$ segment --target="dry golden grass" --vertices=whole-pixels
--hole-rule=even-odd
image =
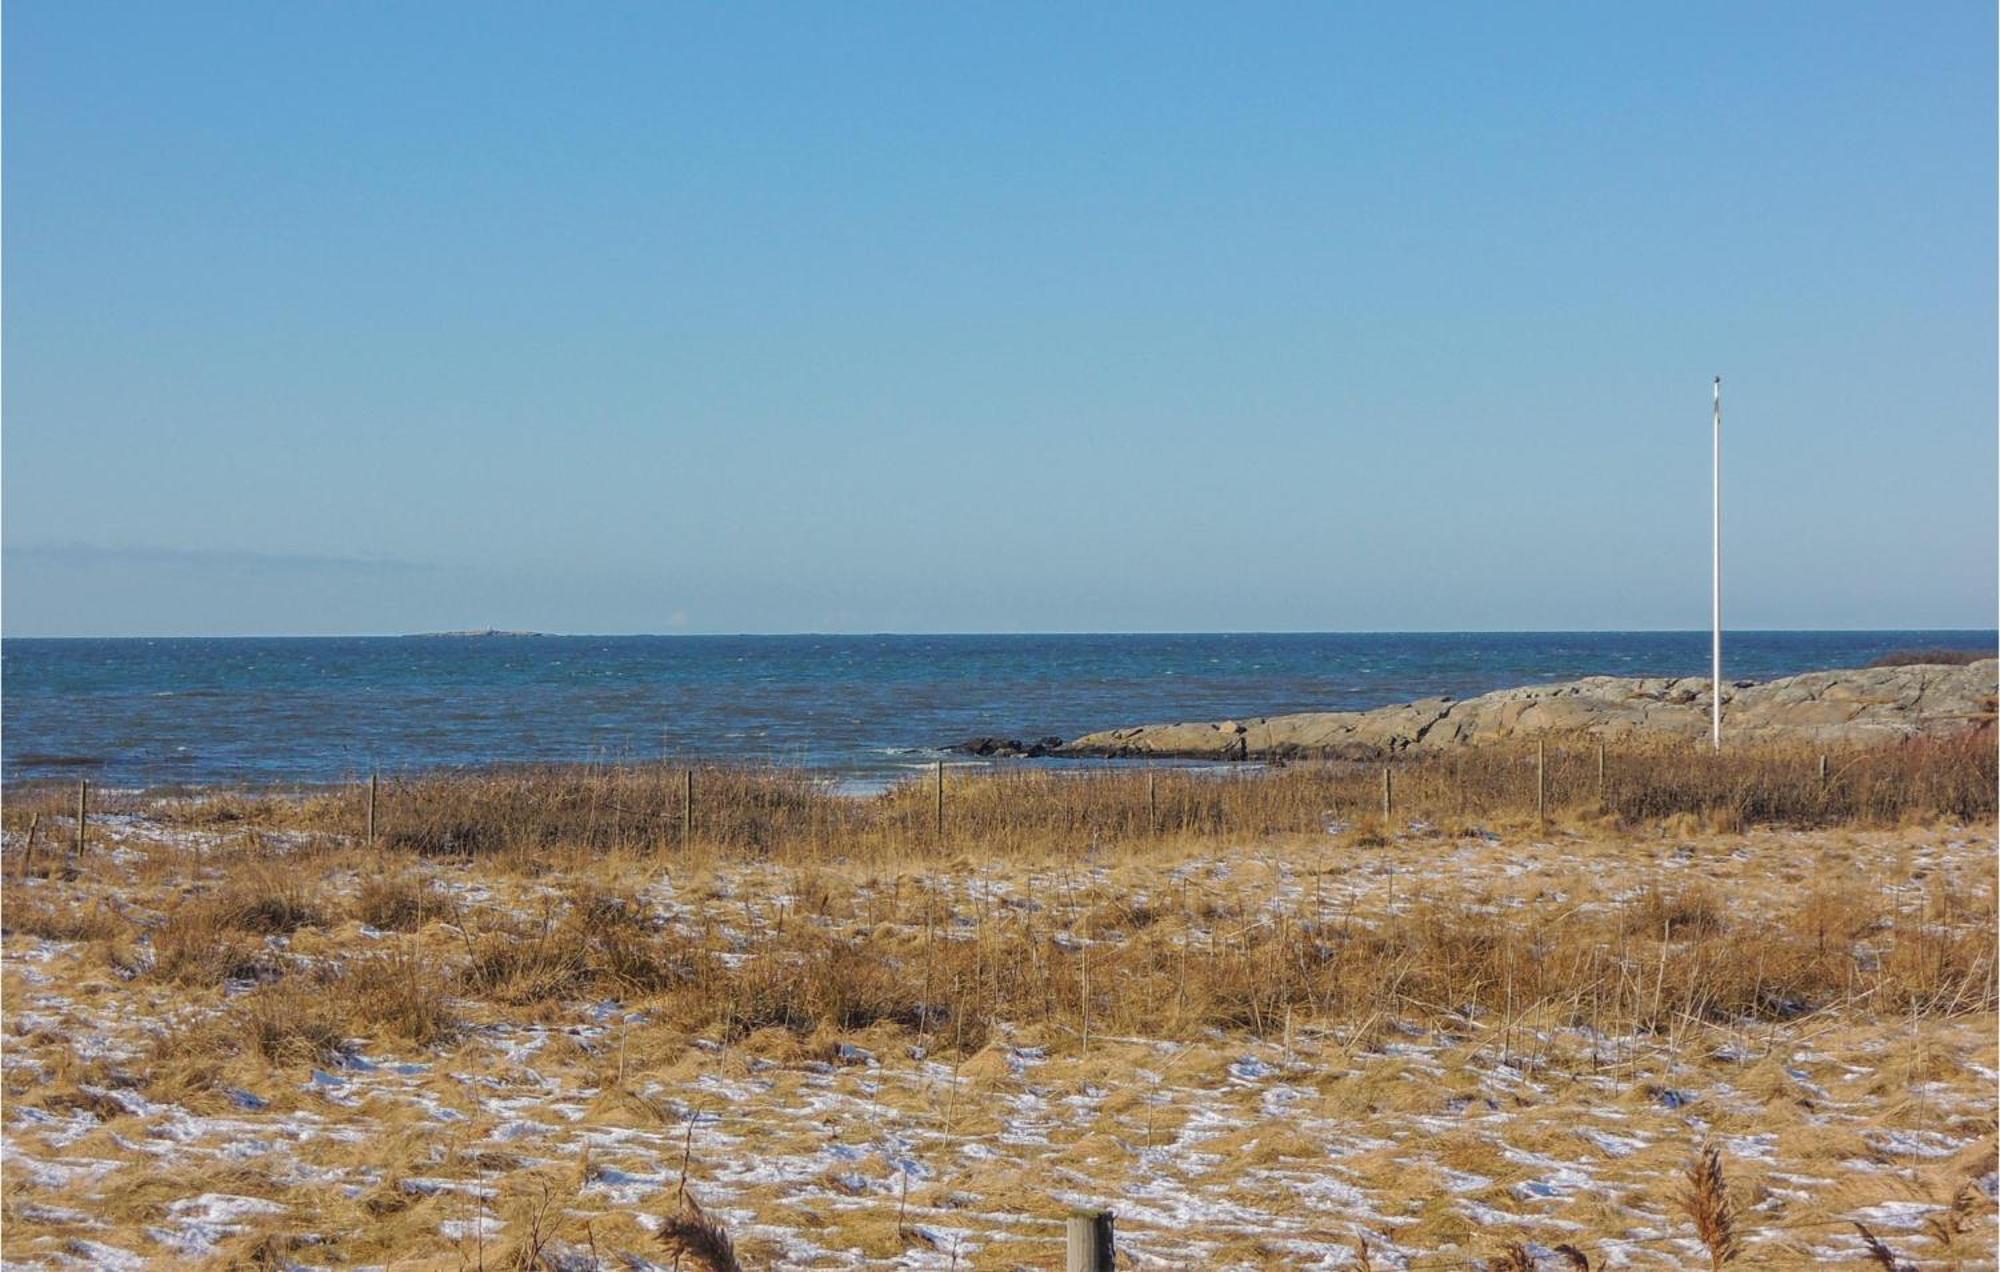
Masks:
[[[512,856],[527,870],[602,852],[726,851],[805,861],[830,853],[846,860],[873,855],[896,861],[975,845],[982,857],[1222,834],[1248,836],[1320,830],[1331,817],[1346,821],[1360,838],[1383,833],[1381,765],[1303,760],[1270,769],[1083,764],[1063,770],[947,768],[942,834],[928,778],[871,799],[845,798],[824,781],[799,771],[697,766],[691,814],[685,794],[688,769],[668,764],[518,768],[383,781],[378,807],[378,835],[387,848],[421,857]],[[1764,826],[1891,825],[1934,817],[1974,825],[1994,818],[2000,769],[1991,732],[1881,746],[1744,745],[1715,754],[1704,745],[1624,738],[1600,745],[1587,739],[1552,740],[1545,749],[1546,788],[1538,805],[1533,746],[1500,745],[1401,757],[1394,762],[1394,821],[1508,827],[1533,823],[1539,806],[1558,824],[1633,826],[1673,823],[1684,833]],[[237,790],[166,798],[99,792],[92,807],[107,814],[143,810],[149,820],[216,840],[325,835],[357,840],[365,823],[365,786],[275,797]],[[12,790],[0,817],[17,838],[39,817],[40,860],[64,856],[70,845],[72,790],[39,782]]]
[[[1567,799],[1548,825],[1506,792],[1519,757],[1402,770],[1394,817],[1382,817],[1375,774],[1315,766],[1219,777],[1180,772],[951,778],[942,840],[927,788],[846,801],[795,775],[700,772],[695,837],[679,842],[681,776],[670,769],[538,771],[385,787],[380,846],[360,845],[350,795],[112,801],[89,853],[19,880],[6,860],[6,1258],[48,1264],[106,1246],[154,1263],[614,1266],[623,1255],[704,1266],[1052,1266],[1069,1206],[1107,1204],[1134,1256],[1172,1266],[1808,1265],[1841,1258],[1976,1264],[1994,1237],[1996,883],[1990,831],[1953,820],[1990,755],[1916,747],[1829,804],[1813,756],[1683,757],[1621,798],[1667,810],[1658,820]]]

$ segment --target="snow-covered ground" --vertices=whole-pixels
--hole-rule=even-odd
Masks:
[[[982,1048],[954,1057],[942,1037],[887,1022],[834,1037],[765,1030],[728,1043],[672,1030],[644,997],[601,996],[514,1008],[461,1000],[464,1033],[434,1050],[357,1036],[313,1063],[207,1058],[198,1026],[226,1019],[250,983],[196,992],[148,974],[152,926],[225,870],[234,840],[169,829],[134,816],[76,877],[9,881],[9,895],[115,912],[128,935],[60,940],[9,927],[4,946],[6,1266],[145,1267],[260,1257],[280,1265],[495,1265],[531,1249],[546,1267],[644,1266],[665,1256],[651,1233],[685,1184],[733,1236],[748,1266],[958,1268],[1058,1265],[1063,1215],[1080,1206],[1114,1211],[1121,1257],[1138,1267],[1445,1267],[1493,1257],[1512,1240],[1553,1268],[1569,1243],[1600,1267],[1706,1265],[1675,1197],[1697,1145],[1720,1147],[1751,1255],[1794,1267],[1863,1255],[1857,1220],[1906,1258],[1989,1258],[1994,1238],[1995,1019],[1989,1002],[1924,1017],[1847,1010],[1620,1035],[1546,1008],[1509,1019],[1441,1004],[1385,1019],[1284,1021],[1170,1039],[1078,1035],[1045,1022],[1002,1024]],[[1825,837],[1778,833],[1633,848],[1629,880],[1604,846],[1549,839],[1447,841],[1419,836],[1373,853],[1308,839],[1049,868],[930,868],[936,939],[965,939],[979,909],[1077,889],[1184,906],[1188,887],[1241,902],[1239,923],[1394,913],[1446,888],[1502,908],[1592,882],[1575,906],[1616,905],[1659,876],[1702,871],[1748,898],[1828,854],[1918,902],[1926,879],[1963,876],[1963,923],[1992,923],[1991,844],[1964,834],[1910,831]],[[742,958],[764,931],[809,920],[796,872],[758,863],[717,865],[694,887],[668,869],[625,864],[656,918]],[[439,862],[422,866],[460,910],[496,906],[529,923],[563,893],[560,881]],[[289,978],[412,941],[348,918],[264,941]],[[255,851],[321,872],[336,895],[357,885],[355,861],[267,839]],[[855,871],[855,903],[914,885]],[[444,959],[461,933],[441,921],[430,935]],[[1118,941],[1104,928],[1051,940]]]

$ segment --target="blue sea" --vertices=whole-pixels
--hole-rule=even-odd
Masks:
[[[8,639],[0,647],[0,756],[6,780],[80,775],[118,786],[222,782],[307,783],[507,762],[678,759],[806,766],[863,786],[895,780],[971,736],[1066,737],[1120,724],[1374,706],[1596,674],[1707,674],[1708,633],[1539,633],[614,637],[526,636],[228,639]],[[1995,632],[1741,632],[1727,636],[1725,673],[1734,680],[1861,664],[1887,651],[1921,646],[1994,650]]]

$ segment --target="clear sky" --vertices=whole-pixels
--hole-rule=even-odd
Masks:
[[[4,628],[10,635],[382,632],[490,626],[576,632],[1704,628],[1708,618],[1709,379],[1725,376],[1730,622],[1745,627],[1992,627],[1996,608],[1995,14],[1992,3],[1203,6],[140,3],[10,0],[4,26]]]

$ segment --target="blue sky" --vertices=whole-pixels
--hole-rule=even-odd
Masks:
[[[4,629],[10,634],[381,632],[491,626],[567,632],[1699,628],[1708,622],[1708,381],[1725,376],[1730,622],[1745,627],[1991,627],[1996,609],[1995,31],[1993,5],[854,6],[117,4],[16,0],[4,10]]]

